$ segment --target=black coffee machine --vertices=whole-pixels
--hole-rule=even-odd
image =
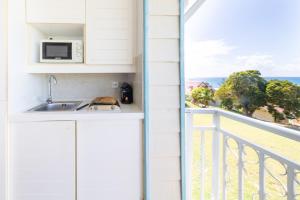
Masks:
[[[125,82],[121,86],[120,95],[121,103],[124,104],[129,104],[133,103],[133,90],[131,85]]]

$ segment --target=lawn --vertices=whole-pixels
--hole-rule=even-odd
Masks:
[[[267,148],[283,156],[299,163],[300,163],[300,143],[273,134],[254,127],[225,118],[221,118],[221,127],[244,138],[256,144]],[[245,160],[247,161],[245,164],[244,191],[245,191],[244,198],[245,200],[258,199],[257,192],[258,194],[258,157],[255,151],[246,147],[245,150]],[[193,181],[192,187],[193,191],[193,200],[200,200],[200,179],[201,175],[200,170],[200,158],[201,154],[200,151],[201,133],[196,130],[193,134],[193,154],[194,154],[192,167]],[[237,160],[234,154],[237,153],[237,144],[233,141],[229,141],[229,145],[232,150],[228,152],[227,162],[230,180],[228,185],[227,200],[237,200],[237,171]],[[211,189],[211,177],[212,173],[211,168],[212,164],[212,133],[208,131],[204,133],[206,142],[205,147],[206,152],[205,157],[206,168],[205,173],[205,199],[210,199]],[[284,191],[275,180],[270,175],[266,174],[266,193],[268,194],[267,199],[274,200],[286,199],[286,197],[280,197],[281,193]],[[279,178],[282,183],[286,183],[286,176],[284,176],[285,168],[276,161],[269,159],[266,163],[270,171]],[[193,125],[202,125],[207,126],[212,124],[212,115],[195,115]],[[300,188],[296,187],[297,193],[300,193]]]

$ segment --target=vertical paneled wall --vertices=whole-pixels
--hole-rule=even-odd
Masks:
[[[7,1],[5,0],[0,0],[0,200],[5,200],[5,148],[6,123],[7,107]]]
[[[150,15],[149,28],[150,41],[149,42],[150,50],[149,54],[150,102],[150,133],[151,185],[151,197],[155,200],[179,200],[181,191],[180,186],[180,109],[180,96],[179,63],[179,0],[149,0],[149,11]]]

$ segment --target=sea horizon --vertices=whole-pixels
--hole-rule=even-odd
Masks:
[[[199,77],[195,78],[187,78],[187,81],[202,82],[206,82],[210,84],[213,88],[219,88],[224,82],[228,77]],[[274,76],[270,77],[262,77],[269,81],[270,80],[287,80],[297,85],[300,85],[300,76],[298,77],[283,77],[279,76],[277,77]]]

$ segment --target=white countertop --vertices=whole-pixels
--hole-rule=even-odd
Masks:
[[[70,111],[48,112],[25,112],[17,113],[9,115],[9,121],[12,122],[47,121],[53,121],[88,120],[121,120],[140,119],[144,119],[144,113],[136,105],[132,104],[128,105],[120,104],[121,110],[119,111],[91,111],[86,108],[78,111]],[[82,102],[81,105],[83,105],[87,102]]]

